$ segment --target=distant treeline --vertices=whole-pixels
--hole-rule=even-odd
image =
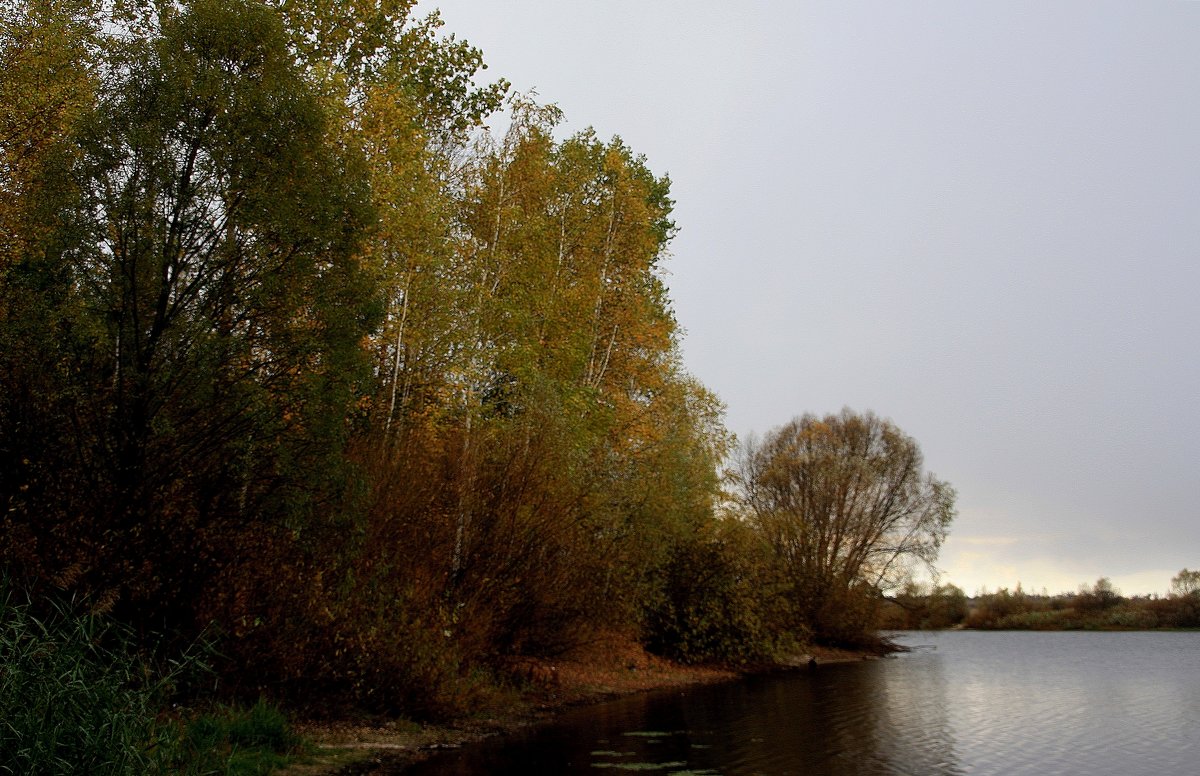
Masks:
[[[1054,595],[1026,593],[1019,585],[1013,592],[1006,588],[968,598],[962,590],[952,585],[930,587],[911,583],[890,599],[880,612],[880,627],[887,629],[935,629],[954,628],[1043,630],[1200,628],[1200,571],[1182,570],[1172,581],[1171,595],[1123,597],[1105,577],[1077,592]]]
[[[617,632],[682,661],[764,662],[807,641],[870,642],[880,591],[896,585],[911,564],[933,561],[954,513],[954,490],[924,472],[916,442],[871,413],[803,417],[749,446],[727,477],[731,448],[719,401],[682,368],[663,265],[674,230],[669,182],[618,139],[601,140],[589,129],[558,140],[559,110],[509,92],[504,81],[480,86],[481,53],[439,29],[438,16],[410,17],[413,3],[81,2],[0,4],[0,561],[11,586],[38,601],[61,597],[121,624],[136,649],[178,654],[202,638],[215,638],[224,691],[319,706],[437,716],[472,710],[516,657],[552,657],[603,632]]]

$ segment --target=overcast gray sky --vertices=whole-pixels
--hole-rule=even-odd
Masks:
[[[958,488],[960,513],[938,565],[969,593],[1022,583],[1026,590],[1060,592],[1108,575],[1125,594],[1163,592],[1181,567],[1200,568],[1200,303],[1200,3],[1138,0],[1127,2],[777,2],[690,0],[426,0],[420,8],[441,7],[448,30],[482,48],[491,75],[563,108],[569,132],[593,125],[603,137],[617,134],[672,181],[679,227],[668,276],[689,368],[727,404],[727,425],[741,437],[770,429],[802,413],[868,409],[893,420],[923,446],[927,467]]]

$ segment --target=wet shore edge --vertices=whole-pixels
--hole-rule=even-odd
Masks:
[[[746,670],[676,664],[629,647],[615,650],[611,647],[570,659],[530,663],[531,686],[518,700],[474,716],[443,724],[420,724],[405,720],[327,720],[296,723],[296,730],[315,745],[312,756],[279,772],[285,776],[366,776],[379,773],[394,773],[442,751],[457,748],[549,721],[566,709],[595,704],[639,693],[737,680],[750,674],[777,671],[812,670],[824,665],[857,662],[879,657],[879,653],[815,647],[771,665]]]

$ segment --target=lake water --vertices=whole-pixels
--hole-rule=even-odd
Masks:
[[[914,651],[897,657],[668,692],[647,694],[571,711],[552,724],[440,756],[403,772],[430,775],[591,774],[611,773],[764,775],[935,774],[1122,774],[1200,774],[1200,633],[971,632],[956,631],[897,634]]]

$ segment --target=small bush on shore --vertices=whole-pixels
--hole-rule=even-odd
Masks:
[[[786,589],[774,573],[767,547],[759,542],[747,526],[737,521],[727,521],[677,544],[660,572],[660,590],[644,615],[645,646],[652,652],[686,664],[713,662],[741,665],[769,662],[780,655],[797,651],[802,629],[786,630],[779,626],[790,618]]]
[[[222,773],[232,776],[258,776],[287,765],[291,755],[304,749],[302,738],[293,732],[286,718],[279,709],[261,699],[250,708],[220,707],[176,727],[177,737],[168,747],[169,755],[163,764],[166,772],[191,775]]]

